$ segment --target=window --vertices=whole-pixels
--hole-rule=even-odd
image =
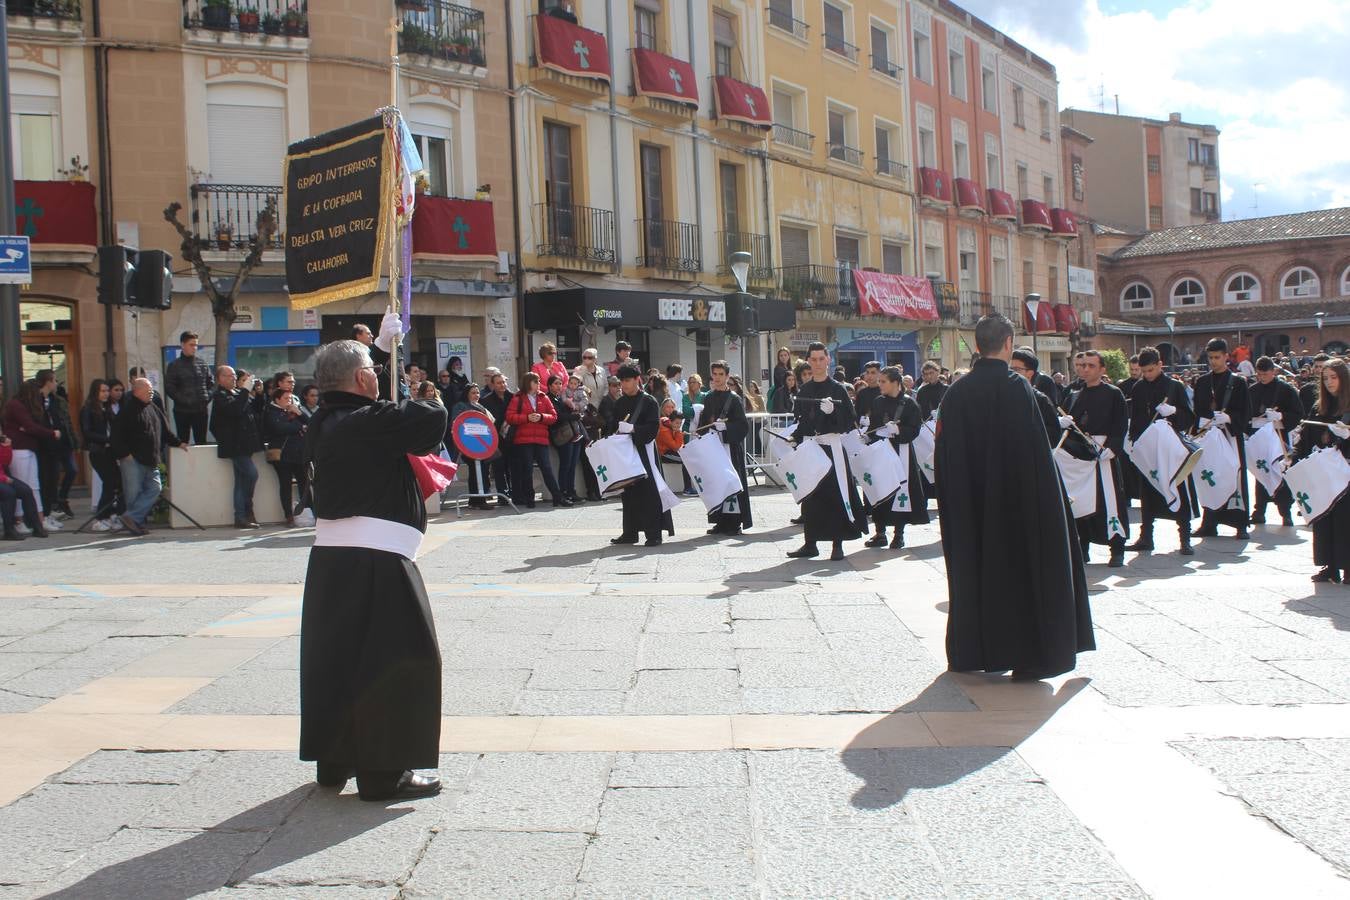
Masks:
[[[979,290],[979,276],[978,257],[976,249],[977,244],[974,231],[970,229],[961,229],[958,233],[958,274],[959,290],[963,292],[973,292]]]
[[[1024,259],[1022,276],[1023,278],[1023,295],[1035,292],[1034,273],[1034,261],[1029,259]]]
[[[637,47],[655,51],[659,48],[657,36],[659,19],[661,11],[659,0],[636,0],[635,11],[635,42]]]
[[[1048,299],[1052,302],[1056,302],[1059,298],[1058,291],[1059,284],[1058,279],[1058,266],[1048,266],[1049,295]]]
[[[965,121],[958,119],[953,119],[951,123],[953,138],[953,165],[955,177],[970,178],[970,154],[968,140],[968,129]]]
[[[828,129],[828,138],[831,156],[835,156],[836,148],[841,148],[847,146],[847,124],[846,113],[832,108],[827,111]]]
[[[964,50],[949,46],[948,60],[949,88],[953,97],[963,100],[967,98],[966,83],[966,70]],[[959,36],[954,39],[963,43],[965,38]]]
[[[1208,216],[1213,216],[1218,214],[1218,201],[1217,194],[1213,192],[1202,192],[1201,197],[1201,204],[1202,212]]]
[[[997,104],[996,81],[994,69],[988,66],[983,66],[981,72],[981,92],[983,109],[988,112],[997,114]]]
[[[735,22],[731,16],[720,11],[714,11],[713,19],[714,31],[714,58],[715,74],[719,76],[735,77],[734,58],[737,45]]]
[[[224,84],[207,87],[207,120],[210,178],[216,182],[249,185],[274,185],[278,183],[286,148],[284,93],[260,86],[237,84]]]
[[[1194,306],[1205,306],[1205,299],[1204,288],[1197,280],[1187,278],[1178,281],[1171,291],[1171,305],[1175,307]]]
[[[903,177],[903,164],[893,159],[893,150],[899,150],[899,130],[897,126],[878,121],[875,127],[877,170],[879,174],[891,175],[895,177]]]
[[[828,139],[828,151],[830,157],[856,166],[862,164],[862,153],[857,147],[857,133],[856,114],[847,108],[831,106],[827,111]]]
[[[917,109],[916,121],[919,158],[919,165],[923,167],[934,168],[938,166],[936,146],[935,116],[931,108],[920,105]]]
[[[1190,193],[1191,212],[1198,215],[1201,211],[1201,196],[1202,192],[1200,188],[1191,188]]]
[[[795,105],[796,95],[788,91],[775,87],[773,91],[773,118],[775,123],[790,128],[795,128]]]
[[[837,265],[842,268],[857,268],[861,266],[860,253],[860,242],[858,238],[838,233],[835,238],[835,255]]]
[[[783,265],[787,267],[810,265],[811,261],[810,250],[810,232],[804,228],[781,224],[780,229],[780,248]]]
[[[1217,166],[1217,158],[1215,145],[1209,144],[1200,144],[1200,160],[1202,164],[1207,167],[1212,167]]]
[[[1347,267],[1343,273],[1341,279],[1340,293],[1342,297],[1350,297],[1350,267]]]
[[[1132,282],[1122,292],[1120,298],[1120,308],[1123,312],[1153,309],[1153,294],[1150,288],[1142,282]]]
[[[824,39],[826,49],[853,59],[854,50],[847,39],[849,35],[845,10],[830,3],[825,3],[823,12],[824,26]]]
[[[727,233],[737,233],[741,231],[740,222],[740,167],[732,163],[723,162],[719,164],[719,192],[721,207],[723,231]]]
[[[997,138],[992,134],[985,134],[986,187],[1000,190],[1002,186],[1001,171],[1001,163]]]
[[[1161,228],[1163,225],[1163,215],[1161,206],[1149,206],[1149,228]]]
[[[568,126],[546,121],[544,126],[545,160],[545,198],[548,204],[548,228],[550,243],[566,246],[572,243],[576,236],[576,212],[574,208],[572,150],[572,129]]]
[[[790,87],[775,83],[773,93],[774,141],[804,151],[811,151],[814,137],[806,131],[808,119],[805,109],[805,94]]]
[[[1188,162],[1194,164],[1199,163],[1200,157],[1199,140],[1196,138],[1188,138]]]
[[[1055,202],[1054,181],[1052,176],[1043,174],[1042,187],[1043,200],[1046,204],[1054,206]]]
[[[423,134],[418,126],[413,126],[414,134],[414,141],[418,147],[429,180],[428,195],[435,197],[448,197],[454,194],[451,188],[449,138]]]
[[[1019,86],[1013,86],[1013,93],[1014,119],[1014,126],[1021,128],[1026,128],[1025,109],[1025,102],[1024,89]]]
[[[924,221],[924,239],[923,256],[924,276],[945,279],[945,257],[943,241],[943,226],[941,222]]]
[[[904,262],[906,247],[902,245],[883,242],[882,247],[882,271],[889,274],[904,274]]]
[[[1281,280],[1281,299],[1310,298],[1320,297],[1320,281],[1317,275],[1310,269],[1306,267],[1297,267],[1287,273]]]
[[[768,15],[768,23],[776,28],[795,34],[797,34],[794,4],[793,0],[769,0]]]
[[[927,21],[925,16],[925,21],[921,22],[916,17],[913,28],[913,62],[914,76],[921,81],[931,84],[933,80],[932,71],[931,40],[927,30]]]
[[[1026,164],[1019,161],[1016,165],[1016,172],[1018,196],[1018,200],[1024,200],[1029,198],[1029,171]]]
[[[1155,154],[1149,154],[1147,161],[1147,169],[1149,173],[1160,173],[1161,167],[1160,156]]]
[[[12,136],[11,147],[14,163],[14,178],[19,179],[48,181],[57,179],[57,170],[67,158],[62,154],[59,109],[59,81],[55,78],[11,69],[11,111],[10,124]]]
[[[1041,137],[1046,140],[1050,140],[1052,133],[1052,127],[1050,105],[1049,101],[1045,99],[1039,99],[1040,124],[1041,130]]]
[[[663,152],[659,145],[640,144],[640,186],[642,202],[643,230],[643,253],[646,266],[663,266],[666,259],[666,230],[664,220]],[[678,254],[678,248],[672,248],[673,253]]]
[[[1223,299],[1225,303],[1259,302],[1261,298],[1261,293],[1259,283],[1253,275],[1246,273],[1240,273],[1229,278],[1225,286]]]
[[[890,32],[874,23],[870,28],[871,52],[871,61],[872,69],[893,78],[898,77],[898,68],[890,59]]]
[[[1006,237],[993,237],[990,242],[991,254],[991,287],[994,294],[1001,297],[1006,297],[1011,295],[1010,273],[1008,263],[1008,243]]]

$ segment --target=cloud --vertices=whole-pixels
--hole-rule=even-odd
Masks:
[[[1122,114],[1161,118],[1178,111],[1186,121],[1218,125],[1224,218],[1236,218],[1350,205],[1350,55],[1343,50],[1350,33],[1350,4],[1340,0],[1300,0],[1274,8],[1265,0],[1133,0],[1128,10],[1120,0],[1035,0],[1019,4],[967,0],[970,9],[1056,65],[1060,75],[1060,107],[1113,110],[1117,96]]]

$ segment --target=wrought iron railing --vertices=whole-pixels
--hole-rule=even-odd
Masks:
[[[246,248],[256,233],[257,216],[267,205],[269,200],[276,200],[278,223],[285,221],[281,207],[282,187],[226,184],[193,184],[190,190],[192,205],[191,217],[193,233],[205,248],[222,251]],[[276,249],[282,246],[281,229],[279,226],[268,246]]]
[[[1001,314],[1013,322],[1014,326],[1019,332],[1023,330],[1024,310],[1022,299],[1016,296],[1002,295],[994,295],[991,300],[993,311]]]
[[[81,22],[82,16],[80,0],[9,0],[6,9],[8,16],[19,16],[37,19],[48,19],[75,22]]]
[[[986,292],[963,290],[959,292],[958,308],[959,312],[959,324],[963,326],[974,326],[981,318],[992,310],[991,295]]]
[[[568,258],[590,262],[614,264],[616,258],[614,217],[612,211],[584,206],[549,203],[536,204],[536,221],[540,230],[539,255]]]
[[[767,235],[742,232],[719,232],[717,236],[721,255],[718,274],[724,276],[730,274],[730,258],[734,252],[749,252],[752,258],[748,275],[748,282],[764,282],[772,280],[774,276],[772,263],[770,243]]]
[[[790,11],[775,8],[771,3],[768,9],[768,24],[774,27],[792,34],[796,37],[805,40],[809,31],[809,27],[807,23],[794,17]]]
[[[908,166],[904,163],[892,160],[882,157],[876,157],[876,170],[878,174],[898,179],[907,182],[909,178],[909,173]]]
[[[419,53],[444,61],[466,63],[477,66],[486,66],[484,43],[484,15],[482,11],[438,0],[424,0],[424,9],[402,8],[403,23],[398,42],[400,53]]]
[[[851,268],[810,264],[782,267],[778,269],[777,290],[782,298],[792,300],[800,307],[835,306],[857,306],[858,295]]]
[[[796,129],[786,125],[775,123],[773,127],[773,141],[783,143],[805,151],[811,151],[814,141],[814,135],[810,133]]]
[[[859,51],[857,46],[847,42],[841,35],[826,32],[823,36],[825,49],[844,57],[856,63]]]
[[[641,253],[636,260],[637,266],[676,272],[698,272],[702,270],[702,252],[701,231],[696,224],[668,220],[638,219],[637,224],[641,237]]]
[[[828,142],[828,154],[830,158],[841,161],[854,166],[862,166],[863,160],[863,150],[840,143]]]
[[[245,0],[239,4],[221,0],[183,0],[183,23],[185,28],[235,32],[245,34],[281,35],[293,37],[308,37],[307,0]]]
[[[874,53],[871,56],[871,69],[894,79],[899,77],[899,69],[898,65],[885,56],[879,56]]]

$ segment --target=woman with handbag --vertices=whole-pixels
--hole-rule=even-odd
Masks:
[[[569,381],[577,381],[575,389],[567,390],[561,377],[555,374],[548,378],[548,397],[557,415],[557,420],[550,429],[550,440],[558,453],[559,469],[558,479],[562,496],[573,503],[583,502],[575,493],[576,470],[586,435],[581,419],[585,408],[585,390],[580,388],[579,379],[572,375]],[[581,393],[581,400],[578,404],[576,394]]]
[[[295,517],[307,507],[308,478],[304,461],[304,434],[310,418],[291,390],[278,388],[273,391],[273,401],[266,407],[264,415],[264,434],[267,440],[266,459],[274,468],[278,477],[280,503],[288,526],[295,527]],[[293,509],[291,503],[291,481],[296,483],[299,493],[299,502]]]
[[[513,497],[516,504],[534,508],[533,470],[535,465],[539,467],[554,507],[569,507],[573,505],[561,492],[554,475],[548,452],[550,441],[549,429],[557,419],[557,414],[547,395],[540,393],[539,375],[534,372],[524,374],[522,390],[513,397],[507,409],[506,419],[510,429],[516,468],[512,476]]]

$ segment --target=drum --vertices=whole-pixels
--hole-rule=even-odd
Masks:
[[[1060,444],[1052,452],[1070,503],[1071,515],[1076,519],[1094,515],[1097,510],[1098,465],[1095,454],[1091,460],[1082,459],[1077,453],[1069,451],[1067,447],[1068,441],[1062,437]],[[1085,449],[1081,443],[1077,449]]]
[[[935,432],[932,420],[923,424],[912,444],[915,451],[917,463],[925,478],[930,484],[934,482],[934,472],[933,463],[935,451]]]
[[[806,439],[776,464],[794,500],[799,504],[817,488],[831,469],[830,457],[814,440]]]
[[[854,476],[867,501],[875,506],[894,494],[905,480],[905,475],[901,470],[900,458],[889,440],[881,440],[864,447],[856,456],[853,463]],[[902,445],[901,450],[907,452],[907,447]]]
[[[587,447],[586,455],[595,473],[602,496],[614,495],[633,483],[648,476],[630,435],[616,434],[592,443]]]
[[[1176,485],[1183,484],[1203,455],[1203,451],[1191,441],[1184,441],[1168,421],[1158,420],[1149,425],[1129,449],[1131,460],[1141,473],[1145,482],[1162,496],[1170,509],[1177,510],[1181,501]]]
[[[1279,433],[1273,424],[1267,423],[1259,428],[1246,442],[1246,460],[1248,470],[1272,497],[1278,489],[1283,478],[1284,458],[1285,448]]]
[[[1283,476],[1294,497],[1295,503],[1306,522],[1314,522],[1332,508],[1345,494],[1350,487],[1350,465],[1338,448],[1326,447],[1313,450],[1310,455],[1287,469]]]
[[[1196,467],[1195,484],[1198,499],[1203,508],[1213,510],[1223,510],[1239,488],[1240,468],[1240,460],[1234,443],[1224,431],[1216,427],[1207,429],[1195,442],[1203,452],[1203,465]]]
[[[724,444],[718,432],[710,430],[702,435],[689,440],[679,452],[680,459],[688,471],[695,488],[709,513],[720,506],[729,498],[743,490],[740,478],[731,460],[728,446]]]
[[[860,430],[855,430],[842,433],[840,436],[841,443],[844,450],[850,460],[857,458],[864,450],[868,445]]]

